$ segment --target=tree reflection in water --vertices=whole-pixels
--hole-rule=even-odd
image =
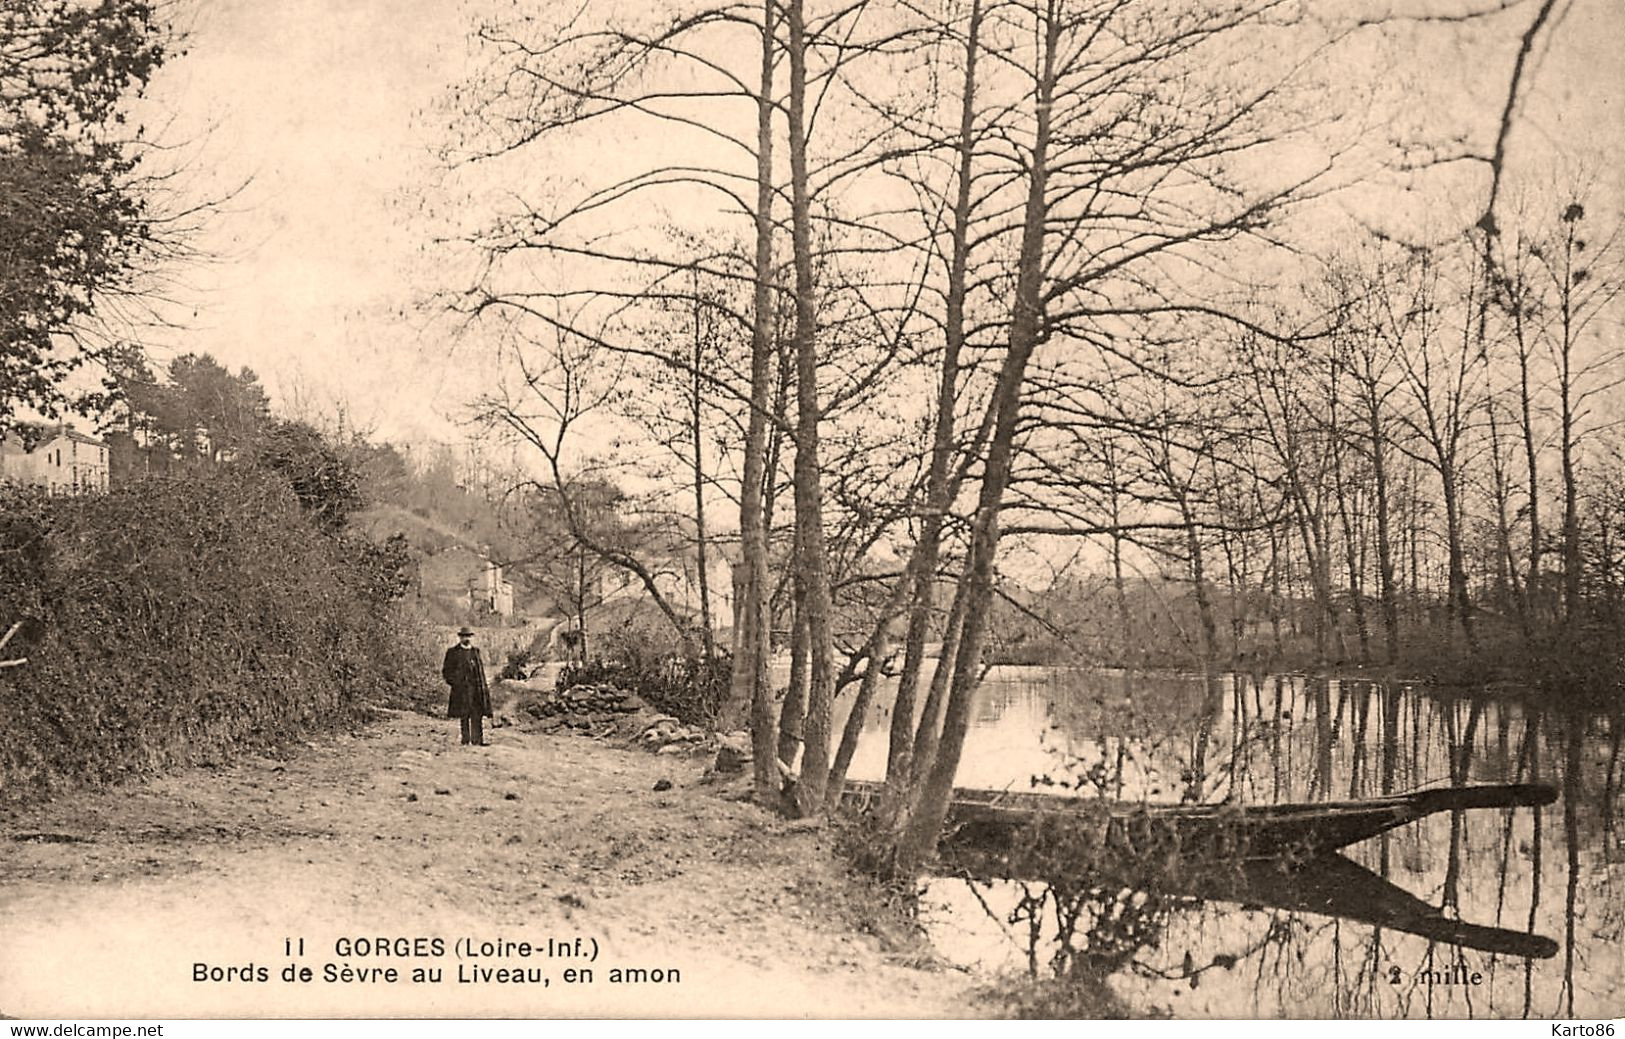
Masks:
[[[1622,997],[1620,943],[1625,937],[1614,818],[1620,796],[1621,715],[1567,716],[1535,704],[1463,696],[1443,697],[1384,682],[1237,676],[1215,708],[1210,686],[1198,690],[1201,716],[1183,731],[1139,735],[1121,730],[1068,744],[1070,755],[1041,779],[1064,790],[1156,799],[1148,790],[1203,790],[1210,799],[1262,803],[1376,796],[1426,785],[1553,780],[1561,783],[1561,827],[1548,827],[1541,808],[1449,812],[1353,847],[1350,859],[1312,863],[1293,878],[1259,876],[1253,868],[1210,871],[1200,886],[1168,875],[1092,878],[1074,862],[1060,861],[1021,884],[974,882],[959,899],[936,886],[962,924],[971,911],[999,924],[1028,976],[1106,984],[1139,1011],[1195,1016],[1522,1017],[1617,1015]],[[1544,867],[1554,854],[1567,867],[1559,877]]]

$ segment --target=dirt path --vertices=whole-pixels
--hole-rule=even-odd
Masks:
[[[874,932],[887,929],[860,886],[841,874],[818,832],[800,832],[702,779],[700,763],[587,741],[498,728],[488,749],[459,748],[453,723],[391,712],[365,731],[305,745],[286,758],[255,758],[110,791],[78,794],[0,818],[0,1012],[14,1017],[639,1016],[975,1016],[966,976],[909,960]],[[193,980],[196,966],[248,969],[249,980]],[[392,956],[360,955],[344,939],[387,939]],[[311,968],[311,981],[281,979],[288,965]],[[568,981],[568,968],[592,970],[592,981]],[[361,981],[338,973],[396,969]],[[289,939],[304,938],[304,955],[286,955]],[[596,960],[572,956],[577,937]],[[499,981],[501,968],[530,981]]]

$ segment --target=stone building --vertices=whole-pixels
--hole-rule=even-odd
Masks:
[[[470,580],[466,603],[470,609],[480,612],[487,612],[504,617],[512,616],[514,609],[514,591],[512,583],[504,579],[502,566],[488,558],[482,549],[480,557],[482,568],[478,577]]]

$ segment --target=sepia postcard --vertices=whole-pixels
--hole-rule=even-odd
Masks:
[[[1538,1021],[1558,1036],[1608,1037],[1625,1007],[1625,427],[1625,6],[1599,0],[0,0],[0,1014],[17,1035],[157,1035],[152,1022],[743,1019]]]

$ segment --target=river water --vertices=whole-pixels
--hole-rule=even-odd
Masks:
[[[1063,669],[1000,668],[985,681],[958,778],[960,787],[1086,793],[1163,803],[1189,798],[1259,804],[1347,799],[1459,782],[1546,782],[1560,790],[1550,807],[1442,812],[1344,850],[1344,856],[1285,883],[1267,879],[1222,901],[1172,893],[1050,891],[1040,878],[1024,883],[935,879],[922,900],[934,945],[948,958],[991,975],[1014,971],[1052,978],[1057,967],[1109,976],[1109,986],[1139,1011],[1185,1017],[1284,1017],[1593,1018],[1625,1015],[1625,827],[1620,827],[1622,715],[1570,714],[1533,697],[1466,695],[1404,683],[1243,675],[1218,678]],[[874,706],[849,777],[876,780],[883,775],[888,708]],[[1057,924],[1073,928],[1063,945]]]

